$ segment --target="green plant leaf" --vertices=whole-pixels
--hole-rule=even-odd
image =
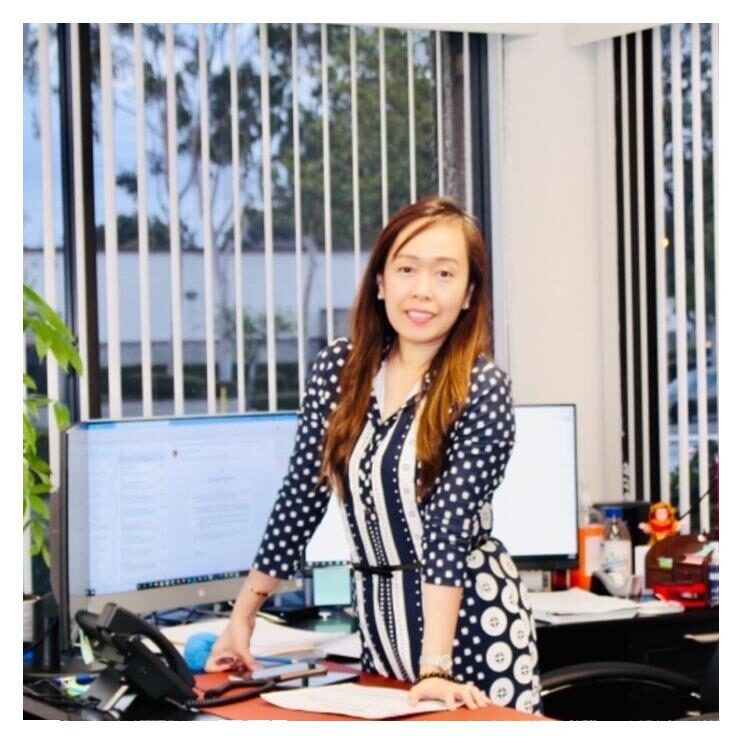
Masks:
[[[40,360],[44,358],[50,346],[50,345],[42,336],[37,334],[35,337],[34,342],[35,348],[37,355]]]
[[[23,434],[24,450],[27,446],[34,454],[36,450],[36,443],[37,439],[36,430],[31,421],[28,415],[24,414],[23,419]]]
[[[49,520],[49,508],[47,502],[37,495],[31,495],[30,500],[30,504],[33,511],[44,520]]]
[[[51,556],[48,547],[44,544],[41,551],[43,559],[47,567],[51,567]]]
[[[60,431],[63,431],[70,426],[70,414],[67,406],[60,402],[53,402],[53,409],[57,425]]]
[[[50,398],[36,393],[33,393],[26,396],[25,401],[27,406],[31,407],[35,410],[52,402]]]
[[[77,350],[73,333],[55,311],[35,292],[28,286],[24,284],[24,332],[29,331],[33,334],[37,354],[41,360],[49,350],[62,368],[66,371],[71,367],[80,375],[83,370],[82,361]]]
[[[34,455],[27,458],[27,460],[32,469],[38,472],[47,474],[50,473],[50,468],[48,463],[43,459],[37,455]]]
[[[61,402],[36,393],[37,384],[29,374],[23,374],[24,389],[31,392],[24,397],[23,437],[24,519],[24,529],[31,529],[32,555],[41,553],[48,566],[50,559],[45,524],[49,519],[49,505],[45,496],[52,488],[50,467],[48,463],[37,454],[38,438],[46,432],[40,411],[50,404],[60,432],[70,425],[70,414],[68,408]],[[24,336],[28,335],[40,360],[50,353],[62,370],[69,372],[70,368],[79,374],[83,374],[83,365],[77,348],[74,334],[57,313],[43,298],[28,285],[23,284],[23,324]]]
[[[34,519],[31,524],[31,534],[33,542],[36,543],[44,540],[44,530],[42,525],[40,521]]]
[[[28,285],[24,284],[23,289],[24,300],[31,304],[41,318],[59,334],[72,340],[73,336],[71,332],[61,319],[55,310],[38,294],[32,289]]]

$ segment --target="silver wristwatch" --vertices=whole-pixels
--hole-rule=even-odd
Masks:
[[[420,658],[420,666],[432,666],[441,670],[442,672],[450,674],[453,666],[453,662],[450,655],[422,655]]]

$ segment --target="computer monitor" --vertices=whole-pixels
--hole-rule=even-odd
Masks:
[[[578,493],[576,427],[576,409],[574,404],[555,404],[551,405],[515,405],[516,436],[515,442],[503,481],[493,495],[493,535],[502,541],[520,569],[537,569],[550,570],[576,567],[578,563]]]
[[[73,426],[66,434],[68,553],[68,578],[71,615],[79,608],[97,611],[109,601],[141,613],[234,599],[254,559],[269,516],[288,467],[298,420],[296,413],[279,413],[90,421]]]

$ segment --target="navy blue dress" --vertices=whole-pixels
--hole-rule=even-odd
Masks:
[[[464,411],[452,426],[446,441],[444,466],[431,494],[421,505],[415,498],[416,472],[415,441],[419,410],[415,390],[394,414],[382,421],[384,365],[379,371],[367,406],[366,424],[350,457],[343,510],[354,562],[364,567],[355,572],[355,599],[362,644],[362,668],[384,676],[412,682],[418,674],[423,632],[422,583],[464,588],[453,650],[453,674],[458,681],[472,682],[487,693],[495,703],[527,711],[540,711],[536,634],[526,589],[504,545],[492,536],[492,494],[502,480],[514,441],[515,430],[509,376],[484,357],[480,357],[472,371],[468,399]],[[318,483],[323,439],[328,417],[336,403],[340,373],[351,345],[347,339],[339,339],[319,353],[307,383],[294,452],[253,567],[278,578],[289,579],[298,571],[304,548],[325,513],[331,491]]]

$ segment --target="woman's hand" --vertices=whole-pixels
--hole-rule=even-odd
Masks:
[[[425,699],[440,700],[444,702],[449,709],[454,709],[458,701],[463,702],[468,709],[476,709],[486,707],[491,703],[486,694],[471,683],[466,684],[439,678],[427,678],[414,685],[411,689],[408,698],[409,704],[413,706],[419,701]]]
[[[252,671],[262,667],[255,659],[250,652],[250,642],[256,622],[255,614],[239,615],[234,611],[225,630],[213,646],[204,668],[206,672],[223,671],[232,671],[238,673],[243,673],[248,670]]]

